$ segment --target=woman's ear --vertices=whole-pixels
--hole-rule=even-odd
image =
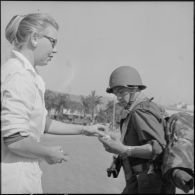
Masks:
[[[38,43],[37,40],[38,42],[38,38],[36,34],[34,33],[32,33],[30,37],[30,41],[33,47],[36,48]]]

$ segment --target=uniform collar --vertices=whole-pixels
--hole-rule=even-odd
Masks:
[[[149,99],[146,95],[140,92],[140,93],[136,95],[135,100],[133,103],[126,108],[122,110],[121,115],[121,119],[125,119],[127,117],[131,110],[133,110],[134,107],[140,103]]]
[[[35,69],[28,59],[20,52],[15,50],[12,50],[12,55],[16,57],[21,61],[24,68],[31,71],[36,77],[37,73]]]
[[[135,100],[131,105],[129,109],[132,110],[135,106],[141,102],[145,101],[149,99],[144,93],[141,92],[136,95]]]

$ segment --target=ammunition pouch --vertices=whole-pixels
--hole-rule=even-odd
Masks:
[[[160,193],[162,185],[162,181],[161,177],[158,173],[152,172],[154,173],[141,173],[137,175],[136,175],[138,186],[138,193],[142,194],[143,192],[143,194],[148,193]]]
[[[140,164],[132,166],[132,171],[133,175],[137,175],[141,173],[147,173],[148,172],[150,167],[149,163],[143,163],[145,164]]]
[[[162,182],[161,175],[157,169],[156,171],[154,164],[150,161],[145,163],[139,164],[132,166],[132,173],[137,179],[138,189],[138,193],[160,193],[161,188],[162,184]]]

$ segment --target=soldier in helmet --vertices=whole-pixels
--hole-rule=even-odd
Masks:
[[[166,145],[165,135],[164,130],[162,109],[157,106],[152,100],[153,98],[146,97],[142,92],[146,87],[142,82],[140,75],[135,68],[128,66],[122,66],[115,69],[110,76],[109,87],[106,92],[115,94],[120,105],[124,108],[121,117],[120,125],[121,137],[119,140],[111,134],[111,139],[106,139],[103,137],[99,137],[99,139],[103,144],[106,151],[117,155],[121,161],[125,176],[126,185],[122,193],[126,194],[133,193],[161,193],[165,192],[164,186],[162,181],[161,172],[159,166],[162,157],[162,153]],[[174,189],[172,185],[170,184],[165,186],[172,190],[168,192],[174,193]]]

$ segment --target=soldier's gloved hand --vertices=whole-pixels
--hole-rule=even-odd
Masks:
[[[172,178],[174,183],[175,183],[176,187],[182,190],[186,193],[187,193],[191,190],[193,189],[193,185],[194,181],[192,180],[194,180],[192,176],[185,171],[179,169],[175,169],[172,174]]]

